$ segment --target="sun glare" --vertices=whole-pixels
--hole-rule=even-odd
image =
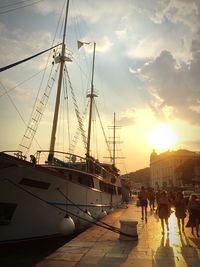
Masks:
[[[152,147],[159,150],[169,149],[170,148],[177,143],[177,136],[175,132],[169,125],[165,124],[159,124],[150,132],[149,137],[149,142]]]

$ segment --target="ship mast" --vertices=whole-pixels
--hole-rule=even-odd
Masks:
[[[112,139],[108,142],[112,145],[113,150],[112,148],[112,155],[110,157],[106,157],[104,158],[109,158],[114,166],[115,166],[116,162],[116,159],[124,159],[124,157],[121,157],[117,156],[116,158],[116,145],[123,143],[119,140],[119,136],[116,136],[116,130],[118,130],[122,127],[116,125],[116,114],[114,111],[114,115],[113,126],[109,126],[109,129],[112,130],[113,130],[113,134],[112,137],[109,138]]]
[[[65,50],[66,46],[65,43],[66,31],[68,14],[69,4],[69,0],[67,2],[66,8],[66,12],[64,25],[63,38],[62,43],[61,54],[59,58],[60,60],[60,67],[58,83],[56,99],[54,115],[53,122],[52,130],[51,134],[50,149],[49,158],[47,158],[51,161],[53,159],[54,153],[55,142],[56,138],[56,134],[58,118],[59,108],[60,103],[61,87],[62,87],[63,71],[65,62],[67,59],[65,55]]]
[[[113,134],[113,165],[115,165],[115,161],[116,157],[115,155],[116,149],[116,140],[115,140],[116,138],[115,134],[116,126],[116,122],[115,111],[114,113],[114,119]]]
[[[94,42],[93,52],[93,56],[92,71],[91,88],[90,94],[89,94],[86,96],[90,98],[90,107],[89,114],[88,131],[87,146],[86,155],[87,159],[90,155],[90,149],[91,133],[92,116],[94,97],[98,97],[96,96],[98,95],[94,94],[94,83],[93,85],[94,77],[94,71],[95,57],[96,43]]]

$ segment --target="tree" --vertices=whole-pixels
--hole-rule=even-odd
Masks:
[[[194,184],[194,168],[196,164],[196,159],[189,159],[187,160],[178,167],[176,169],[176,173],[178,173],[183,185],[188,184]]]

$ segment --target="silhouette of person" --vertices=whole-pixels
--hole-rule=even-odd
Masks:
[[[196,229],[196,234],[198,238],[199,236],[199,231],[200,213],[200,204],[197,199],[197,196],[194,194],[192,194],[190,198],[188,203],[189,219],[187,225],[186,223],[186,227],[191,227],[191,231],[193,235],[194,233],[194,226]]]
[[[163,235],[165,231],[165,227],[164,223],[166,224],[167,230],[168,232],[169,230],[168,218],[170,217],[170,206],[171,206],[166,193],[167,192],[163,191],[160,196],[158,204],[158,215],[161,221],[162,233]]]
[[[36,162],[36,159],[34,155],[30,155],[30,160],[35,166]]]
[[[142,186],[140,191],[138,197],[140,201],[141,210],[142,218],[140,219],[144,220],[144,217],[146,222],[147,222],[147,214],[148,198],[148,193],[145,189],[144,186]]]
[[[184,232],[184,220],[186,216],[186,204],[185,200],[183,196],[183,193],[179,191],[178,193],[177,191],[176,197],[174,202],[175,210],[175,215],[177,219],[179,231],[180,234],[181,232],[181,225],[182,227],[182,232]]]

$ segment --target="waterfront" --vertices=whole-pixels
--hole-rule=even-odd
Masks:
[[[93,267],[98,266],[105,267],[120,266],[127,267],[131,266],[138,267],[142,266],[147,267],[198,267],[200,266],[200,239],[191,234],[191,228],[186,228],[184,233],[179,234],[175,214],[173,211],[169,220],[169,233],[162,234],[160,222],[155,212],[148,209],[148,221],[146,223],[141,220],[141,212],[140,207],[137,207],[135,201],[129,204],[127,209],[125,204],[107,216],[102,220],[108,224],[119,228],[121,218],[129,218],[138,221],[138,240],[134,241],[125,241],[119,239],[119,234],[94,225],[88,229],[69,241],[65,239],[60,239],[52,241],[39,241],[38,245],[21,248],[16,246],[9,254],[5,254],[0,258],[1,266],[17,266],[53,267]]]

